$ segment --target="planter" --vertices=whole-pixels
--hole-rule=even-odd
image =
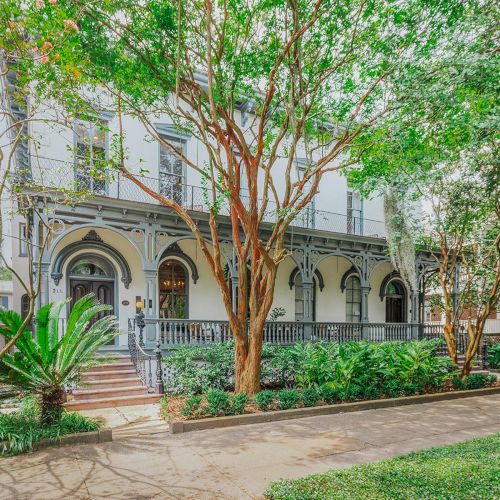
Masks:
[[[246,425],[301,418],[323,415],[354,412],[381,408],[402,406],[479,396],[495,394],[500,394],[500,386],[473,390],[455,391],[396,398],[392,398],[321,406],[284,410],[229,416],[207,418],[195,420],[179,421],[170,421],[170,430],[173,434],[241,425]]]

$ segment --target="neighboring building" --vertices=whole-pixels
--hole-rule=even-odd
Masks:
[[[31,137],[37,137],[37,147],[29,143],[30,156],[21,158],[22,168],[34,179],[59,191],[75,185],[87,188],[94,195],[75,205],[52,201],[45,223],[52,225],[53,234],[42,260],[42,288],[40,303],[71,298],[75,300],[89,292],[94,292],[99,300],[112,305],[122,331],[113,348],[126,346],[128,321],[142,306],[150,325],[146,332],[146,341],[150,343],[170,319],[224,321],[226,316],[219,291],[201,252],[188,229],[173,211],[160,205],[128,180],[119,175],[114,181],[97,180],[88,174],[89,163],[109,155],[110,134],[118,129],[117,116],[104,114],[97,119],[105,123],[107,131],[90,122],[75,121],[73,130],[57,128],[41,121],[32,124]],[[281,322],[298,322],[372,324],[381,331],[384,323],[401,324],[394,337],[410,335],[410,323],[415,325],[422,320],[423,308],[418,302],[418,294],[411,294],[391,264],[387,253],[382,199],[363,200],[348,186],[345,177],[331,171],[324,178],[314,201],[297,219],[288,232],[286,243],[291,255],[279,267],[274,305],[286,310]],[[208,234],[208,218],[199,173],[185,166],[157,142],[153,142],[139,121],[129,117],[124,117],[128,169],[138,174],[138,166],[149,169],[148,178],[141,178],[147,185],[191,210],[201,230]],[[200,166],[205,162],[204,149],[193,137],[177,131],[167,117],[157,117],[156,130],[171,140]],[[25,220],[14,219],[12,223],[13,241],[12,257],[14,267],[25,276],[28,270],[24,237],[26,231]],[[224,250],[232,287],[238,286],[230,274],[232,254],[230,225],[223,205],[220,212],[220,230],[225,237]],[[21,288],[14,283],[13,307],[22,313],[28,301]],[[423,276],[432,262],[420,256],[418,262],[419,277]],[[35,217],[32,230],[35,240],[40,240],[43,226]],[[303,163],[299,152],[295,175],[300,178]],[[270,213],[269,222],[277,215]],[[268,231],[265,223],[261,231]]]

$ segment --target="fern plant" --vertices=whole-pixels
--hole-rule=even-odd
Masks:
[[[110,306],[101,304],[93,298],[93,294],[89,294],[77,301],[69,314],[64,334],[60,338],[61,311],[70,299],[54,304],[48,304],[40,308],[36,316],[34,333],[26,329],[21,335],[16,344],[17,351],[12,354],[5,354],[0,360],[0,372],[8,376],[10,382],[38,395],[40,402],[40,416],[43,424],[50,425],[60,420],[66,395],[64,386],[78,375],[81,370],[92,364],[95,353],[99,347],[109,342],[118,334],[115,316],[105,316],[92,323],[93,318],[99,313],[111,310]],[[22,324],[22,317],[17,312],[1,310],[0,315],[0,332],[8,340],[14,336]]]

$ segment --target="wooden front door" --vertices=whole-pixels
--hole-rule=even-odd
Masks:
[[[95,316],[94,321],[110,314],[114,314],[114,281],[96,281],[92,280],[70,279],[71,298],[70,307],[84,296],[90,293],[94,293],[95,298],[102,304],[112,305],[113,309],[109,311],[102,312]],[[114,340],[109,343],[114,345]]]
[[[386,322],[391,323],[404,323],[404,301],[403,297],[386,297]]]

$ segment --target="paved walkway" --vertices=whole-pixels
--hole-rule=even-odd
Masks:
[[[478,436],[500,432],[500,394],[420,405],[317,417],[225,429],[170,435],[159,428],[152,428],[149,433],[120,438],[110,443],[51,449],[23,456],[0,460],[0,499],[146,499],[194,498],[199,499],[258,498],[269,482],[382,459],[420,449],[456,442]]]

